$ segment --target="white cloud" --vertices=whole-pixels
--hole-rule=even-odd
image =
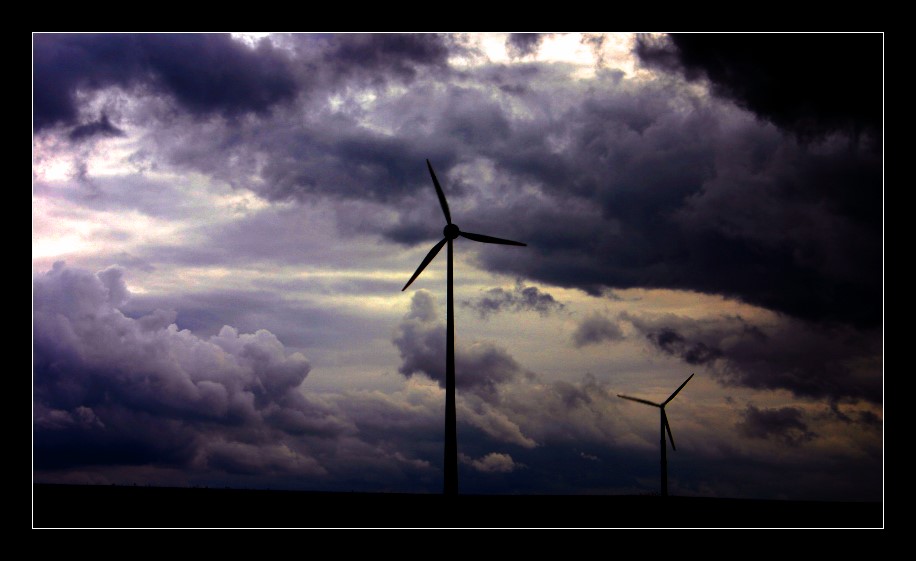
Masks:
[[[478,471],[486,473],[510,473],[516,470],[525,467],[513,461],[512,457],[508,454],[493,452],[477,459],[471,458],[462,454],[458,459]]]

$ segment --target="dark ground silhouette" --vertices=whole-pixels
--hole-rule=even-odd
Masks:
[[[53,485],[35,484],[33,488],[33,527],[459,527],[486,527],[681,528],[882,528],[883,524],[883,503],[783,501],[644,496],[536,496],[461,495],[454,498],[435,494],[331,493],[239,489]]]

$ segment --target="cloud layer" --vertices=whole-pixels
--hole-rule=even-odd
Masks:
[[[159,119],[158,131],[147,138],[151,150],[174,165],[212,175],[273,201],[330,199],[365,203],[338,214],[342,229],[369,231],[394,242],[411,244],[435,238],[441,229],[423,160],[432,159],[463,228],[490,232],[528,242],[526,252],[507,253],[478,247],[481,264],[492,270],[597,294],[608,288],[649,287],[683,289],[723,295],[810,320],[877,326],[881,315],[881,153],[865,146],[875,138],[855,140],[828,115],[823,119],[839,132],[812,145],[799,143],[727,101],[745,94],[732,92],[722,100],[705,95],[677,77],[628,78],[613,69],[603,69],[583,86],[562,64],[485,65],[461,71],[448,67],[448,55],[465,52],[459,41],[438,36],[362,35],[277,37],[251,48],[226,36],[37,36],[36,40],[36,96],[36,127],[42,131],[56,123],[78,123],[77,113],[91,106],[73,92],[103,92],[107,87],[138,88],[167,96],[192,117],[254,115],[259,118],[191,123],[177,115]],[[843,53],[860,49],[855,68],[880,68],[880,50],[875,55],[872,36],[818,36],[820,54],[841,45]],[[765,85],[766,90],[808,108],[804,89],[782,79]],[[802,46],[775,50],[754,69],[764,74],[777,63],[789,68]],[[710,53],[725,52],[744,36],[716,36],[691,39]],[[857,81],[870,92],[880,91],[880,76],[868,71]],[[880,99],[868,94],[855,105],[880,114]],[[534,45],[533,39],[509,38],[513,45]],[[820,67],[807,58],[803,68]],[[643,48],[644,60],[657,60]],[[686,50],[684,38],[672,40]]]
[[[564,305],[556,300],[548,293],[534,286],[526,286],[519,280],[514,287],[508,290],[500,287],[491,288],[486,290],[483,295],[477,298],[461,301],[462,306],[476,310],[481,318],[485,319],[496,313],[503,311],[519,312],[524,311],[533,311],[543,316],[563,309]]]
[[[844,326],[819,326],[785,318],[758,324],[739,317],[730,317],[696,320],[669,314],[658,316],[626,314],[625,318],[659,351],[680,358],[689,365],[704,366],[726,385],[737,385],[759,389],[785,389],[802,398],[836,401],[866,400],[879,405],[883,400],[881,334],[874,331],[861,332]]]
[[[750,404],[744,412],[744,420],[737,425],[738,429],[747,436],[762,439],[773,438],[791,446],[795,446],[811,440],[817,436],[802,419],[802,413],[797,409],[789,407],[774,409],[760,409]]]
[[[603,341],[614,341],[623,339],[624,335],[618,324],[605,316],[597,313],[592,313],[581,321],[577,326],[572,336],[573,344],[577,347],[582,347],[587,345],[599,343]]]
[[[348,490],[437,490],[441,487],[442,371],[444,360],[444,329],[431,294],[418,290],[392,341],[402,356],[401,372],[412,382],[396,392],[358,391],[312,394],[302,386],[312,368],[301,355],[288,352],[276,337],[264,330],[246,334],[229,327],[206,339],[175,326],[176,312],[161,309],[133,319],[118,310],[131,298],[119,267],[92,273],[60,264],[35,279],[34,461],[41,478],[54,481],[128,482],[135,479],[171,484],[191,481]],[[481,492],[583,492],[588,488],[634,492],[653,480],[657,464],[654,422],[642,427],[637,410],[621,409],[615,385],[588,375],[573,381],[549,380],[524,368],[506,349],[485,341],[458,346],[458,410],[463,489]],[[671,415],[678,434],[679,450],[687,450],[680,478],[671,479],[680,493],[728,493],[728,482],[750,475],[734,462],[769,454],[772,446],[790,446],[807,466],[805,442],[823,442],[841,426],[848,438],[860,438],[866,459],[876,457],[865,435],[874,430],[874,414],[867,410],[814,409],[749,405],[734,420],[732,438],[747,450],[730,449],[725,434],[703,436],[689,419],[706,408],[692,408],[693,393],[683,393]],[[656,321],[626,317],[639,334],[662,324],[694,337],[693,333],[669,317]],[[744,497],[767,493],[745,483]],[[719,341],[724,355],[716,361],[729,360],[731,346]],[[707,465],[700,474],[691,473],[691,461]],[[852,461],[841,455],[829,460],[842,467]],[[863,473],[874,472],[871,459],[863,461]],[[720,479],[724,482],[704,489],[701,482]]]

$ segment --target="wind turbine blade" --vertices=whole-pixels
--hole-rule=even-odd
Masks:
[[[448,240],[444,238],[433,247],[426,256],[418,268],[402,290],[403,291],[416,279],[425,268],[435,257],[442,247]]]
[[[426,160],[437,194],[438,198],[448,224],[452,224],[448,204],[443,191],[439,183],[431,165],[428,159]]]
[[[673,439],[672,433],[668,422],[667,415],[662,407],[661,413],[666,431],[673,450],[676,451],[676,448]]]
[[[663,406],[670,402],[681,390],[690,380],[694,376],[693,372],[671,395],[671,396],[662,403]]]
[[[465,232],[460,232],[460,236],[476,241],[486,243],[520,246],[525,246],[528,244],[484,235]]]
[[[650,401],[638,398],[617,394],[618,397],[630,400],[649,405],[656,407],[661,407],[661,405]]]

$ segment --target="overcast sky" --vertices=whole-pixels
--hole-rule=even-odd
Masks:
[[[460,490],[469,493],[658,493],[658,410],[615,397],[619,393],[661,402],[692,373],[697,374],[666,409],[678,451],[669,453],[669,492],[680,495],[878,501],[883,497],[883,35],[464,35],[33,35],[33,39],[33,472],[35,481],[375,491],[442,492],[445,323],[445,253],[404,292],[400,290],[441,234],[445,223],[424,160],[430,159],[461,229],[526,242],[527,248],[455,241],[456,345]]]

